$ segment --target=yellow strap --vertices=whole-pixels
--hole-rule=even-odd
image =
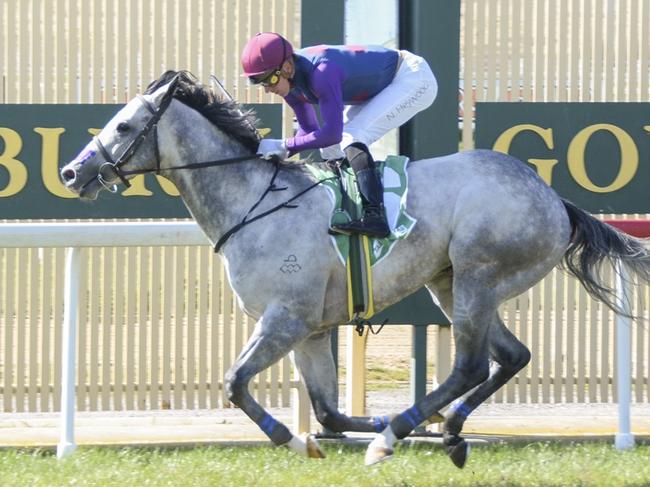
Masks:
[[[374,293],[370,255],[370,239],[366,235],[362,235],[362,245],[364,257],[364,261],[367,279],[367,297],[368,295],[366,310],[363,317],[365,319],[370,319],[374,314],[374,299],[373,297]]]
[[[371,262],[370,255],[370,240],[367,235],[362,235],[361,239],[363,258],[363,265],[365,266],[366,280],[367,287],[364,293],[367,296],[366,309],[364,313],[360,314],[360,317],[364,319],[369,319],[375,314],[374,309],[374,298]],[[353,308],[352,283],[351,266],[349,254],[346,261],[347,287],[347,292],[348,312],[349,320],[355,319]]]
[[[352,285],[351,268],[351,264],[349,254],[346,261],[347,286],[347,291],[348,313],[350,322],[354,317],[353,304]]]

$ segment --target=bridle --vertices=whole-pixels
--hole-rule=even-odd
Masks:
[[[103,187],[113,193],[117,191],[116,185],[111,182],[118,178],[127,188],[132,185],[126,176],[151,173],[161,174],[161,162],[157,130],[159,121],[171,103],[178,83],[179,75],[176,75],[172,80],[158,107],[157,107],[143,96],[138,94],[137,97],[152,115],[145,125],[117,159],[113,159],[108,151],[97,136],[92,139],[106,162],[101,163],[96,178]],[[149,168],[129,170],[122,169],[144,141],[151,134],[153,135],[156,163],[155,168]],[[166,168],[165,171],[172,171],[186,169],[194,169],[231,164],[260,157],[256,155],[245,155],[237,157],[193,163]],[[110,171],[113,177],[105,176],[106,171]],[[94,180],[90,179],[85,185],[89,184]]]
[[[112,182],[114,178],[107,180],[104,176],[103,171],[108,170],[115,176],[128,188],[131,184],[126,176],[134,174],[141,174],[153,172],[160,175],[160,155],[157,132],[158,123],[161,118],[171,103],[179,77],[175,76],[170,83],[168,88],[157,109],[148,99],[138,93],[137,97],[152,115],[140,132],[130,143],[116,160],[113,159],[108,151],[97,136],[92,139],[106,161],[100,165],[97,176],[97,180],[109,191],[114,193],[118,190]],[[135,153],[142,143],[153,130],[153,135],[156,161],[156,165],[155,169],[145,169],[129,171],[122,170],[121,167],[128,162]]]
[[[105,178],[102,173],[105,169],[110,171],[128,187],[132,186],[126,177],[130,175],[151,173],[160,174],[161,168],[160,152],[158,143],[157,124],[171,103],[180,75],[176,75],[170,83],[168,89],[157,108],[141,94],[138,98],[152,115],[140,132],[131,142],[117,159],[113,159],[108,151],[96,135],[93,140],[105,160],[100,166],[96,178],[102,186],[114,194],[117,190],[115,184]],[[280,162],[276,155],[270,159],[263,158],[258,154],[252,154],[230,158],[199,162],[165,168],[165,171],[170,171],[186,169],[195,169],[214,166],[226,165],[253,159],[261,159],[274,165],[274,171],[269,185],[257,202],[251,207],[241,221],[221,236],[213,248],[217,253],[228,239],[243,227],[283,208],[296,208],[294,201],[323,182],[337,177],[326,178],[316,181],[285,201],[255,216],[250,216],[253,212],[269,193],[289,189],[285,187],[276,187],[275,180],[280,169]],[[156,168],[124,170],[120,167],[127,163],[150,133],[153,132],[156,162]],[[92,178],[86,185],[93,181]]]

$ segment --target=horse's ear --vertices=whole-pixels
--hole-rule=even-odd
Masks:
[[[184,79],[188,79],[188,72],[178,71],[169,70],[164,73],[157,79],[153,81],[149,84],[145,90],[144,95],[154,95],[162,89],[169,86],[171,82],[177,82],[182,76]],[[193,76],[190,73],[189,76]]]
[[[179,79],[175,78],[160,86],[150,93],[148,95],[153,103],[158,104],[164,97],[169,91],[174,89]]]

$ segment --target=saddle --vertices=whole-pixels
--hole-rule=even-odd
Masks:
[[[391,233],[387,238],[371,238],[365,235],[330,235],[331,241],[342,263],[346,268],[348,288],[348,313],[350,322],[358,323],[369,320],[374,314],[372,267],[389,255],[397,242],[407,237],[417,221],[406,212],[408,184],[408,176],[406,169],[409,159],[404,156],[390,156],[384,161],[376,161],[378,170],[382,176],[384,188],[384,204]],[[362,210],[361,199],[356,182],[354,172],[347,164],[326,164],[306,164],[311,173],[319,179],[333,178],[321,183],[327,188],[333,205],[330,225],[349,221],[359,218]]]

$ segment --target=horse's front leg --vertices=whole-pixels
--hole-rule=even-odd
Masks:
[[[335,364],[331,350],[331,335],[330,330],[311,336],[299,344],[294,351],[295,363],[306,385],[314,410],[317,420],[325,427],[334,432],[354,431],[359,432],[381,432],[386,428],[394,416],[348,416],[338,411],[337,403],[338,395],[338,381]]]
[[[304,456],[319,457],[324,456],[313,439],[308,437],[306,441],[293,435],[286,426],[275,419],[252,397],[248,390],[248,385],[252,377],[285,356],[292,348],[309,334],[308,326],[301,320],[291,317],[286,308],[276,305],[268,308],[256,325],[253,333],[234,364],[225,375],[225,387],[228,399],[237,406],[262,429],[275,445],[284,445]]]

